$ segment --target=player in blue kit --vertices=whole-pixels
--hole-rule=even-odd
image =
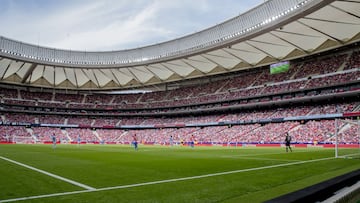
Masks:
[[[190,147],[193,148],[194,148],[195,143],[195,139],[194,135],[191,135],[190,140]]]
[[[81,140],[80,133],[77,138],[77,146],[79,147],[81,143]]]

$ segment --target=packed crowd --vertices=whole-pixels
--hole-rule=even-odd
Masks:
[[[175,117],[164,117],[160,118],[150,117],[126,117],[122,118],[112,117],[73,117],[65,118],[61,116],[53,115],[33,115],[17,113],[5,113],[1,115],[1,119],[0,132],[2,141],[18,141],[22,139],[31,140],[35,142],[45,142],[49,140],[52,134],[56,134],[61,142],[73,142],[79,139],[83,142],[90,143],[99,142],[122,143],[128,143],[133,135],[137,134],[141,143],[164,144],[169,142],[169,136],[173,136],[173,140],[177,142],[186,142],[190,136],[195,136],[198,142],[203,143],[231,143],[235,142],[258,143],[274,143],[281,142],[286,131],[293,135],[293,141],[303,143],[326,142],[334,142],[333,137],[335,130],[335,120],[313,120],[301,122],[299,121],[291,121],[279,123],[255,123],[252,121],[259,121],[263,119],[269,119],[289,117],[318,115],[357,111],[359,108],[359,102],[350,102],[350,103],[319,105],[286,107],[264,110],[246,110],[236,113],[201,116]],[[341,142],[351,143],[358,141],[358,125],[351,125],[349,121],[338,125],[340,128]],[[24,126],[13,126],[14,123],[47,124],[71,125],[76,124],[84,128],[72,128],[64,126],[40,127],[26,125]],[[106,129],[107,127],[122,126],[146,126],[151,125],[157,127],[157,129],[134,130],[116,129]],[[248,124],[237,125],[207,126],[206,124],[222,122],[238,122],[241,121]],[[185,124],[193,124],[194,127],[184,128]],[[165,128],[168,125],[174,128]]]
[[[294,62],[288,72],[277,74],[270,74],[267,67],[260,68],[237,73],[222,79],[209,79],[209,81],[196,85],[181,87],[173,90],[145,93],[123,94],[74,94],[38,92],[1,88],[0,93],[4,103],[21,105],[50,107],[73,108],[85,109],[94,108],[110,109],[125,108],[152,108],[189,105],[243,98],[251,96],[262,95],[268,95],[303,89],[341,84],[356,81],[360,78],[360,51],[352,51],[354,52],[334,55],[315,58],[300,62]]]
[[[74,116],[65,117],[60,115],[42,114],[37,115],[21,113],[6,113],[0,114],[1,118],[0,121],[5,124],[17,123],[19,124],[23,123],[32,124],[49,124],[72,125],[79,125],[85,127],[121,126],[142,125],[160,125],[164,126],[168,125],[199,124],[229,121],[250,121],[262,119],[281,118],[299,116],[303,116],[338,113],[343,112],[351,112],[359,105],[358,101],[339,104],[315,105],[298,106],[288,107],[280,107],[272,109],[252,110],[243,110],[237,113],[218,114],[203,116],[195,116],[197,115],[182,117],[120,117],[108,115],[107,117]]]
[[[60,142],[66,143],[80,141],[86,143],[130,143],[135,133],[141,143],[164,144],[170,144],[170,138],[177,144],[187,142],[194,137],[198,143],[281,143],[285,132],[289,132],[293,137],[293,142],[306,143],[313,143],[334,142],[335,127],[335,120],[290,121],[282,123],[254,123],[243,125],[232,125],[195,127],[199,124],[205,124],[221,122],[254,121],[264,119],[339,113],[344,112],[358,111],[359,102],[355,101],[350,103],[321,105],[313,105],[286,107],[258,110],[252,109],[229,113],[221,113],[204,116],[195,114],[182,117],[171,116],[165,117],[119,116],[109,110],[104,116],[68,115],[21,113],[0,112],[0,142],[49,142],[52,134],[56,135]],[[32,90],[0,88],[0,97],[1,103],[22,106],[32,106],[35,112],[37,107],[51,107],[58,108],[58,114],[66,110],[60,108],[78,109],[81,114],[91,108],[108,110],[113,109],[126,109],[127,113],[150,112],[145,108],[152,108],[152,112],[166,112],[170,110],[159,107],[179,107],[171,111],[175,112],[242,104],[264,102],[287,99],[276,94],[296,91],[302,89],[309,90],[306,96],[311,96],[334,93],[344,91],[344,87],[337,87],[313,92],[313,88],[333,86],[344,84],[356,83],[360,77],[360,51],[356,50],[329,56],[315,57],[298,62],[292,62],[291,67],[287,72],[274,75],[269,73],[268,67],[258,68],[237,73],[219,78],[209,78],[197,85],[191,85],[164,91],[144,93],[124,94],[99,94],[68,92],[70,93],[46,92],[36,92]],[[339,132],[340,142],[349,143],[357,143],[359,128],[352,120],[341,122]],[[123,126],[150,126],[158,127],[154,129],[128,130],[122,129],[106,129],[106,127]],[[55,125],[78,125],[83,128],[59,127]],[[28,124],[41,124],[54,125],[51,127],[41,127]],[[288,96],[291,97],[300,97],[304,96],[302,92]],[[184,124],[194,124],[194,127],[184,128]],[[270,95],[271,97],[253,97],[261,95]],[[166,126],[180,126],[172,128],[166,128]]]
[[[126,144],[131,143],[132,136],[136,134],[140,142],[144,144],[149,144],[170,145],[170,135],[174,142],[178,144],[189,141],[191,136],[195,137],[197,143],[202,144],[207,144],[246,143],[250,144],[255,143],[282,143],[286,132],[290,134],[294,143],[320,144],[321,143],[335,143],[335,120],[314,120],[304,123],[296,122],[270,123],[263,125],[259,124],[255,124],[228,126],[202,127],[184,128],[174,128],[134,130],[112,129],[95,129],[68,128],[61,130],[60,128],[40,127],[33,127],[27,130],[25,127],[17,126],[0,126],[0,141],[19,142],[25,140],[30,143],[47,142],[51,142],[51,135],[55,134],[59,142],[66,143],[74,142],[89,143],[114,143]],[[339,142],[341,143],[354,144],[359,142],[359,124],[353,124],[343,123],[340,125]]]

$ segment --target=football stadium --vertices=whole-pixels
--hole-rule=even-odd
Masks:
[[[223,202],[360,202],[360,0],[268,0],[223,22],[194,33],[154,44],[128,49],[101,51],[70,50],[30,43],[6,36],[0,37],[0,202]]]

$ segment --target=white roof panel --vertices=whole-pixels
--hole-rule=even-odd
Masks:
[[[35,82],[39,79],[42,78],[44,70],[44,67],[46,66],[42,65],[37,65],[33,71],[32,72],[30,80],[31,83]]]
[[[153,73],[157,75],[161,80],[165,80],[169,78],[174,74],[175,74],[175,73],[166,68],[160,64],[152,64],[154,65],[149,65],[147,68]]]
[[[194,52],[190,51],[174,57],[170,54],[166,59],[154,61],[150,63],[143,62],[121,65],[93,65],[89,64],[81,66],[77,64],[45,62],[32,58],[22,58],[16,53],[0,51],[0,82],[8,83],[10,81],[5,79],[16,75],[10,82],[40,87],[59,88],[64,87],[63,82],[69,81],[73,86],[66,85],[67,88],[82,89],[100,89],[104,87],[113,87],[118,85],[117,89],[126,88],[143,87],[150,84],[163,87],[164,83],[180,81],[188,79],[231,72],[236,68],[247,69],[267,65],[272,59],[279,60],[293,59],[297,57],[301,57],[360,41],[360,0],[343,1],[339,0],[331,1],[312,0],[317,4],[323,7],[313,7],[310,13],[307,7],[284,21],[280,20],[268,24],[267,31],[260,28],[249,31],[244,35],[235,35],[227,29],[221,30],[222,34],[228,34],[223,32],[229,32],[230,40],[223,38],[217,39],[216,43],[210,42],[211,47],[206,49],[201,47]],[[65,51],[58,51],[65,56],[70,53]],[[112,58],[117,57],[114,52],[110,52]],[[142,54],[134,51],[135,56]],[[21,44],[16,49],[22,50]],[[192,37],[187,42],[191,44]],[[167,47],[171,50],[177,47]],[[288,1],[281,2],[287,5]],[[39,79],[47,80],[38,82]]]
[[[137,78],[142,82],[140,83],[145,83],[150,80],[150,79],[154,77],[154,74],[152,73],[143,66],[139,66],[139,67],[132,68],[131,71],[136,77]]]
[[[88,83],[90,79],[88,77],[85,73],[84,70],[80,69],[76,69],[74,70],[77,83],[77,86],[80,87],[87,83],[87,81]]]
[[[28,63],[25,63],[25,64],[21,66],[21,67],[16,73],[19,77],[23,78],[28,71],[32,64]]]
[[[8,68],[8,67],[10,64],[12,60],[8,59],[4,58],[6,59],[1,59],[0,62],[0,75],[4,80],[4,76]]]
[[[4,78],[8,78],[8,77],[13,75],[14,74],[18,71],[19,71],[19,70],[24,63],[22,62],[12,61],[9,65],[7,70],[4,76]]]
[[[77,79],[75,75],[75,70],[77,69],[68,68],[64,68],[64,70],[67,80],[69,80],[74,86],[78,86]],[[61,77],[59,77],[59,80],[61,80]]]
[[[55,85],[58,85],[65,81],[65,80],[69,78],[66,77],[66,74],[64,68],[56,67],[55,70]],[[75,84],[74,82],[73,84]]]
[[[54,84],[55,80],[55,76],[54,78],[55,73],[54,71],[54,67],[50,66],[45,66],[43,76],[50,84]]]

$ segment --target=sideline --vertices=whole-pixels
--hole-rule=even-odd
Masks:
[[[27,165],[10,159],[6,158],[2,156],[0,156],[0,159],[2,159],[9,162],[16,164],[21,166],[32,170],[49,176],[55,178],[69,183],[74,185],[78,186],[87,190],[95,190],[95,188],[89,186],[72,180],[59,176],[43,170]]]
[[[335,157],[327,157],[329,158],[315,159],[311,160],[303,161],[288,163],[273,165],[254,168],[236,170],[232,171],[222,172],[217,173],[186,177],[182,178],[171,179],[156,181],[141,183],[126,185],[110,187],[101,188],[95,189],[96,188],[85,190],[68,192],[49,194],[45,195],[33,196],[18,198],[4,200],[0,200],[0,203],[20,201],[23,200],[39,199],[41,198],[61,196],[76,194],[87,193],[91,192],[104,191],[119,189],[129,188],[136,187],[166,183],[182,181],[211,177],[224,175],[245,172],[254,171],[274,168],[295,165],[304,164],[314,162],[324,161],[326,160],[335,159]]]
[[[233,156],[235,157],[228,156],[223,158],[227,158],[239,159],[250,160],[256,160],[271,161],[276,161],[291,162],[298,162],[303,160],[298,160],[292,159],[294,160],[286,159],[277,159],[265,158],[249,157],[241,157],[237,156],[239,157]]]
[[[243,154],[229,155],[225,155],[221,157],[225,158],[242,157],[252,157],[256,156],[271,155],[277,155],[288,154],[303,153],[307,153],[310,151],[308,150],[295,150],[297,151],[289,152],[290,153],[284,152],[268,153],[261,153],[247,154]],[[320,151],[324,151],[322,150],[314,150],[312,151],[310,152]]]

